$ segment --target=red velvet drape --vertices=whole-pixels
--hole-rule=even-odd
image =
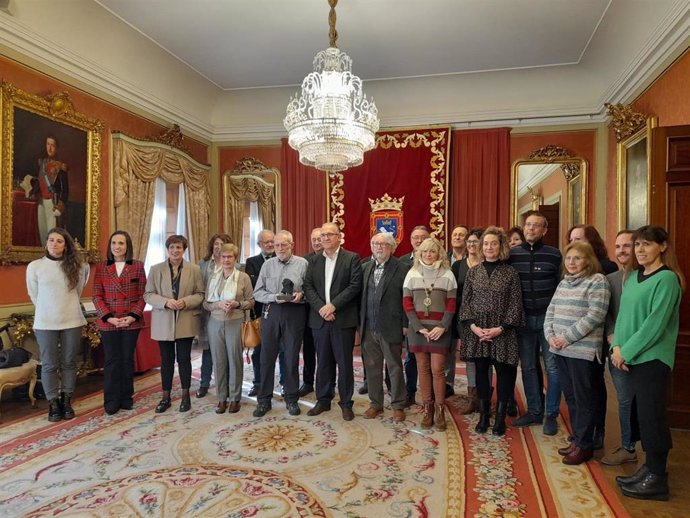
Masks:
[[[471,227],[480,226],[498,225],[508,229],[510,216],[510,127],[478,130],[458,130],[453,132],[450,172],[450,184],[451,194],[449,203],[451,218],[448,222],[449,233],[455,224],[463,224]]]
[[[281,142],[282,146],[281,167],[282,175],[282,227],[292,233],[295,243],[293,251],[296,255],[303,256],[311,251],[310,237],[312,229],[320,226],[328,220],[326,205],[327,190],[326,185],[326,173],[319,171],[314,168],[305,166],[300,163],[298,153],[289,146],[287,139],[283,138]]]
[[[364,258],[372,253],[369,242],[372,231],[370,227],[371,206],[369,200],[380,198],[387,194],[393,198],[404,197],[401,239],[395,255],[403,255],[410,252],[409,234],[415,225],[426,225],[442,242],[445,237],[447,175],[450,129],[446,127],[403,130],[389,130],[378,132],[376,148],[366,153],[363,164],[343,172],[344,184],[342,190],[342,213],[339,217],[344,222],[345,248],[358,253]],[[337,201],[331,192],[331,220],[338,211]]]

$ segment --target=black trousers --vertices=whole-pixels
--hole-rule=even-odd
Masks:
[[[583,449],[593,449],[593,437],[598,405],[596,392],[597,386],[596,378],[598,374],[596,360],[591,361],[566,357],[559,355],[555,355],[561,387],[569,410],[571,425],[575,439],[575,444]]]
[[[320,329],[312,329],[317,354],[316,395],[318,402],[328,406],[333,398],[332,386],[336,381],[336,370],[337,372],[337,384],[340,400],[340,407],[352,408],[353,404],[352,398],[354,391],[353,356],[355,333],[355,328],[348,328],[340,329],[332,322],[325,322]]]
[[[261,324],[262,343],[260,356],[261,366],[261,382],[257,401],[268,402],[272,399],[275,379],[275,366],[280,352],[283,352],[282,380],[287,402],[294,402],[298,401],[299,377],[299,353],[306,322],[306,315],[303,305],[290,303],[278,304],[271,304],[268,314],[268,318],[262,319]]]
[[[497,380],[497,401],[507,403],[512,400],[514,394],[517,371],[517,367],[512,365],[499,362],[493,362],[491,358],[473,358],[472,361],[476,364],[477,384],[477,392],[479,399],[490,399],[491,395],[491,381],[489,377],[490,368],[493,363],[496,372]]]
[[[642,446],[646,454],[646,465],[654,474],[663,475],[666,471],[666,460],[669,450],[673,447],[671,434],[667,421],[666,408],[667,404],[666,397],[671,371],[669,366],[658,360],[629,366],[630,379],[637,415]]]
[[[178,370],[182,389],[189,389],[191,384],[191,350],[193,337],[179,338],[174,341],[159,341],[159,346],[161,357],[161,375],[162,389],[169,392],[172,388],[172,384],[174,372],[175,359],[177,358]]]
[[[312,330],[309,326],[305,325],[303,339],[302,353],[303,363],[303,367],[302,380],[304,384],[313,386],[314,384],[316,368],[316,352]],[[306,304],[307,316],[310,307]],[[305,316],[305,322],[307,317]]]
[[[104,357],[104,406],[115,409],[123,405],[131,406],[133,399],[134,388],[133,384],[134,354],[140,329],[132,330],[123,330],[101,331],[101,335]]]

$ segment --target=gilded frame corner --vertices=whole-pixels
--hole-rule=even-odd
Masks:
[[[13,241],[15,226],[15,193],[19,199],[24,194],[17,184],[23,175],[39,174],[35,159],[30,170],[16,170],[20,163],[14,164],[17,157],[29,154],[26,149],[24,137],[33,137],[31,123],[40,122],[41,132],[45,128],[71,135],[78,135],[80,140],[71,147],[78,150],[79,160],[85,167],[83,173],[69,169],[70,192],[83,192],[83,223],[78,217],[72,232],[84,237],[80,244],[87,262],[99,261],[99,236],[101,149],[103,123],[75,111],[68,92],[38,96],[23,91],[11,83],[1,82],[0,87],[0,123],[2,138],[0,149],[0,198],[2,205],[0,212],[0,264],[30,262],[44,254],[44,244],[30,245]],[[73,198],[69,195],[67,212]],[[34,210],[29,203],[26,210]],[[73,177],[83,175],[74,182]],[[79,214],[81,210],[81,197],[79,201]],[[44,139],[51,135],[41,134]],[[39,140],[37,146],[45,145]],[[25,201],[30,202],[30,197],[25,197]],[[15,124],[20,119],[22,124]]]
[[[651,177],[652,143],[652,130],[657,127],[658,117],[648,117],[645,124],[635,132],[617,143],[617,193],[618,229],[639,227],[642,220],[644,225],[649,222],[649,211],[651,200]],[[628,157],[628,151],[643,143],[646,156],[640,162],[644,163],[646,170],[642,176],[638,175],[637,182],[637,187],[644,187],[639,184],[639,180],[643,178],[645,186],[644,206],[636,205],[638,213],[634,216],[638,223],[631,225],[628,208],[629,203],[628,188],[630,182],[631,172]]]

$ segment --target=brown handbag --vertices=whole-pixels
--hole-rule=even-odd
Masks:
[[[241,325],[241,339],[243,348],[248,349],[252,349],[258,346],[261,342],[261,333],[260,329],[261,323],[261,318],[245,320]]]

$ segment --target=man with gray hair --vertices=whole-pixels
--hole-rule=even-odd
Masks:
[[[403,285],[409,266],[392,256],[397,244],[392,234],[385,232],[374,234],[370,240],[372,259],[363,265],[362,296],[360,306],[360,330],[362,355],[367,374],[367,382],[370,406],[363,416],[367,419],[372,419],[383,413],[383,372],[384,358],[390,377],[390,385],[391,405],[394,411],[394,420],[400,422],[405,421],[405,382],[401,357],[403,340],[407,325],[407,318],[402,308]]]
[[[306,319],[303,296],[303,285],[308,263],[306,259],[292,254],[293,236],[288,230],[281,230],[275,235],[274,242],[276,256],[266,261],[261,268],[254,291],[255,300],[263,304],[261,325],[262,349],[260,354],[261,368],[261,376],[257,407],[253,413],[254,417],[263,417],[271,408],[275,376],[275,363],[280,349],[284,355],[283,382],[286,404],[289,414],[295,416],[301,413],[298,405],[299,373],[299,355]]]

